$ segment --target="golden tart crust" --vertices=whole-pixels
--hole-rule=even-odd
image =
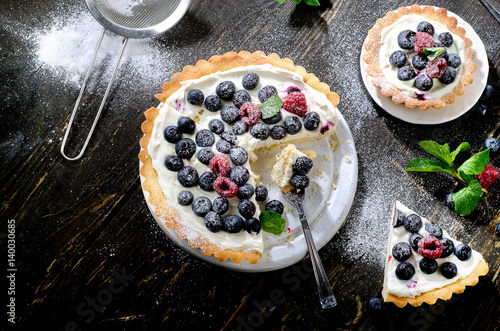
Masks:
[[[363,46],[366,51],[362,59],[367,63],[366,72],[370,77],[373,85],[380,88],[383,96],[392,97],[392,101],[397,104],[404,103],[407,108],[414,108],[418,106],[421,110],[426,110],[432,107],[439,109],[443,107],[446,103],[450,104],[454,102],[456,95],[462,95],[465,91],[465,86],[470,85],[473,81],[472,74],[476,69],[473,60],[475,56],[475,52],[471,49],[472,45],[472,41],[465,36],[466,32],[464,28],[457,26],[457,19],[447,15],[447,10],[443,8],[436,8],[429,6],[423,6],[414,5],[410,7],[401,7],[397,10],[388,12],[385,17],[377,20],[375,26],[369,30],[367,38]],[[465,54],[465,59],[463,63],[463,71],[458,84],[452,91],[441,98],[422,100],[408,96],[403,93],[386,79],[380,67],[379,60],[379,55],[381,40],[381,33],[383,29],[391,25],[403,16],[415,14],[425,17],[430,20],[442,23],[448,28],[448,30],[463,39],[466,45]]]

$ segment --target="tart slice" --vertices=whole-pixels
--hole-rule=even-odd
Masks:
[[[276,157],[276,162],[273,167],[271,177],[274,183],[285,193],[294,188],[292,184],[292,178],[296,181],[308,181],[302,177],[297,176],[304,176],[310,172],[313,164],[312,162],[317,155],[317,152],[310,150],[298,150],[294,144],[290,144],[280,152]]]
[[[403,307],[409,304],[413,306],[419,306],[423,303],[434,304],[437,299],[449,300],[453,293],[462,293],[466,286],[472,286],[478,283],[479,277],[487,274],[489,269],[485,261],[480,253],[472,249],[468,245],[452,239],[447,232],[396,201],[394,207],[387,250],[384,281],[382,296],[386,302],[392,302],[399,307]]]

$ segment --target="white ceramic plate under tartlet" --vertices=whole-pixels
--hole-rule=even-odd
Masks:
[[[362,46],[360,57],[360,67],[362,79],[365,86],[373,99],[380,107],[393,116],[404,121],[415,124],[422,124],[426,125],[439,124],[454,120],[464,114],[474,106],[481,96],[483,92],[487,82],[489,67],[487,55],[484,45],[475,31],[468,23],[452,12],[448,11],[448,15],[455,17],[458,21],[458,26],[462,27],[466,29],[466,37],[470,38],[473,44],[471,48],[476,54],[473,62],[476,66],[476,71],[472,74],[473,82],[470,86],[465,86],[465,93],[460,96],[456,96],[454,103],[446,105],[440,109],[430,108],[424,112],[417,107],[410,109],[406,108],[404,104],[395,104],[390,97],[386,97],[381,94],[380,89],[372,84],[369,77],[366,72],[366,63],[362,60],[365,50]]]
[[[336,134],[325,139],[315,142],[297,145],[298,149],[311,149],[317,152],[313,168],[309,174],[311,184],[306,190],[306,194],[304,207],[317,249],[322,248],[337,232],[345,220],[352,205],[357,185],[358,171],[357,155],[352,135],[345,120],[339,112],[339,122],[336,127]],[[285,199],[283,195],[276,185],[271,184],[270,176],[275,154],[279,153],[282,149],[276,149],[265,152],[256,152],[260,157],[255,166],[259,168],[259,173],[262,177],[262,181],[269,189],[269,200],[278,199],[285,205],[284,217],[287,221],[286,230],[280,237],[263,231],[265,250],[258,263],[250,265],[246,260],[238,264],[228,260],[223,262],[219,261],[213,256],[206,256],[198,249],[191,248],[185,240],[178,238],[173,230],[169,229],[165,226],[165,220],[156,216],[154,212],[154,207],[148,201],[149,192],[143,191],[148,207],[160,227],[173,242],[190,254],[212,264],[231,270],[245,272],[265,272],[284,268],[300,261],[308,255],[308,250],[297,213]],[[339,143],[335,149],[330,146],[337,135]],[[141,175],[141,184],[145,178]],[[260,207],[264,210],[265,202]]]

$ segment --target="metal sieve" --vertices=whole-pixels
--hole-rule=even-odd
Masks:
[[[118,68],[123,56],[129,38],[148,38],[157,35],[166,31],[176,24],[184,15],[190,3],[190,0],[85,0],[90,11],[95,18],[104,28],[99,39],[90,64],[80,90],[80,92],[70,118],[61,146],[61,153],[66,159],[71,161],[80,159],[85,151],[95,128],[117,73]],[[102,43],[106,30],[125,37],[123,43],[122,49],[98,111],[88,135],[80,152],[76,157],[68,157],[65,153],[65,146],[88,79]]]

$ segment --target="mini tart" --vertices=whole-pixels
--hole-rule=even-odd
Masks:
[[[397,223],[397,215],[398,211],[403,213],[405,218],[412,214],[417,215],[415,212],[406,207],[397,200],[394,205],[387,250],[384,280],[384,286],[381,294],[386,302],[391,302],[401,308],[409,304],[416,307],[421,305],[422,303],[433,304],[439,299],[446,300],[450,299],[453,293],[461,293],[465,291],[466,286],[473,286],[477,284],[479,280],[479,276],[483,276],[487,274],[489,270],[488,266],[480,253],[471,248],[471,256],[469,260],[463,261],[459,260],[454,252],[449,256],[437,258],[438,270],[430,274],[426,274],[421,270],[418,262],[423,258],[419,253],[412,248],[411,251],[411,257],[405,261],[411,263],[415,269],[415,274],[408,280],[402,280],[397,278],[394,274],[395,265],[402,263],[396,260],[392,254],[393,245],[399,242],[408,242],[408,235],[402,234],[406,232],[405,225],[395,226]],[[455,263],[457,267],[458,272],[453,278],[447,279],[442,275],[440,270],[442,265],[447,262]],[[425,229],[425,224],[433,224],[426,219],[420,216],[423,225],[417,233],[421,235],[425,238],[432,235]],[[455,248],[461,243],[450,237],[444,229],[442,229],[442,238],[452,240]],[[420,291],[419,286],[423,286],[422,291]]]
[[[144,136],[140,141],[141,151],[138,156],[142,164],[140,172],[144,178],[143,190],[149,193],[148,201],[154,208],[154,213],[160,218],[165,220],[166,227],[174,230],[178,238],[187,240],[190,247],[199,248],[204,255],[209,256],[213,255],[217,260],[222,261],[229,259],[235,263],[240,263],[245,260],[251,264],[257,263],[262,253],[254,250],[224,248],[219,244],[208,239],[204,233],[184,224],[179,212],[176,208],[182,207],[173,198],[167,199],[166,194],[160,183],[160,176],[154,165],[155,158],[148,148],[158,135],[157,120],[163,116],[162,109],[169,108],[165,111],[168,115],[176,111],[182,114],[188,107],[177,107],[178,96],[183,93],[183,84],[192,84],[197,81],[216,76],[230,70],[251,66],[271,66],[278,69],[285,69],[295,76],[300,78],[301,83],[315,93],[323,94],[324,104],[328,104],[328,109],[333,109],[332,117],[335,121],[328,120],[324,130],[317,130],[318,134],[310,132],[293,139],[296,144],[320,139],[331,135],[336,131],[332,129],[338,120],[336,107],[339,102],[339,96],[330,90],[327,84],[321,82],[312,74],[307,73],[303,67],[295,66],[289,58],[282,59],[276,54],[267,55],[260,51],[252,53],[243,51],[239,53],[230,52],[223,55],[211,57],[208,61],[202,60],[198,61],[195,66],[185,66],[182,72],[174,74],[171,81],[164,84],[161,93],[154,95],[162,102],[158,108],[150,108],[145,112],[146,120],[141,126]],[[266,144],[259,142],[253,150],[269,149],[286,144],[292,139],[285,139],[288,141],[270,141]],[[200,106],[199,112],[190,117],[195,121],[197,126],[211,113]],[[251,178],[254,186],[259,180],[258,174],[254,174],[250,167]],[[249,158],[247,163],[256,157],[252,149],[245,145],[248,150]],[[175,124],[179,113],[169,118],[171,124]],[[185,218],[198,218],[193,213]],[[262,230],[259,234],[262,242]],[[172,105],[172,97],[176,105]],[[190,88],[196,88],[195,84]],[[258,218],[258,212],[254,217]],[[216,93],[212,92],[204,95]]]
[[[476,54],[472,50],[472,41],[465,36],[466,32],[463,28],[457,26],[457,19],[447,15],[447,10],[443,8],[436,8],[429,6],[420,6],[414,5],[410,7],[401,7],[395,11],[388,12],[385,17],[377,20],[375,26],[369,30],[367,38],[363,45],[365,52],[362,59],[367,63],[366,72],[370,77],[373,85],[380,88],[382,95],[392,98],[392,101],[397,104],[404,103],[407,108],[413,108],[418,107],[422,110],[426,110],[432,107],[439,109],[443,107],[446,103],[450,104],[454,102],[456,95],[462,95],[465,90],[465,86],[470,85],[473,81],[472,74],[476,69],[473,60]],[[408,15],[417,15],[422,16],[422,21],[429,20],[431,24],[435,22],[442,24],[446,27],[448,31],[462,39],[465,43],[464,59],[462,59],[462,66],[461,75],[455,78],[458,82],[452,91],[439,98],[429,98],[424,100],[408,95],[395,86],[384,74],[380,65],[380,53],[382,41],[382,31],[396,22],[401,18]],[[409,26],[405,29],[411,29]]]

